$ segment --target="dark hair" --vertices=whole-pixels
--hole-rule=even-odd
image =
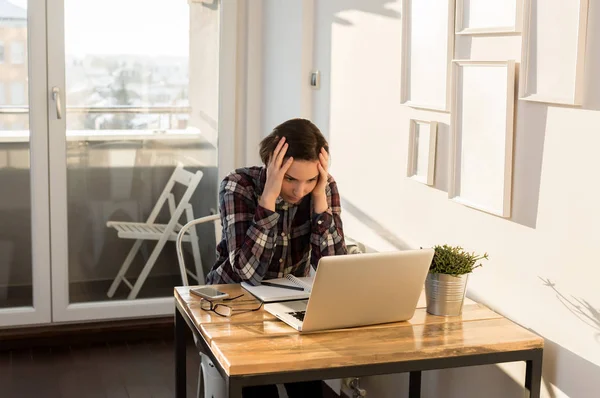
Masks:
[[[275,127],[271,133],[260,142],[260,147],[259,152],[262,162],[267,165],[271,156],[277,145],[281,137],[285,137],[288,147],[285,157],[292,157],[296,160],[315,161],[319,160],[319,155],[321,148],[325,148],[326,151],[329,152],[328,144],[321,132],[312,122],[306,119],[295,118],[286,121]]]

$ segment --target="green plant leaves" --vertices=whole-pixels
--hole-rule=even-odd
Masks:
[[[480,255],[473,253],[466,252],[462,247],[458,246],[453,247],[448,245],[436,245],[434,248],[435,252],[430,269],[430,273],[435,273],[448,274],[453,276],[457,276],[470,273],[476,268],[481,267],[481,263],[477,264],[477,262],[483,259],[488,259],[488,254]]]

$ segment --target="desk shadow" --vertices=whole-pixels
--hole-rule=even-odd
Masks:
[[[537,277],[545,284],[543,285],[552,289],[556,294],[556,296],[560,303],[585,324],[595,330],[595,339],[600,345],[600,309],[596,308],[586,300],[572,296],[569,298],[562,293],[556,288],[556,284],[549,279],[545,279],[541,277]]]
[[[577,355],[553,341],[545,339],[543,367],[543,383],[547,390],[549,398],[555,398],[565,396],[574,398],[579,397],[585,397],[600,396],[600,366],[589,361]],[[563,394],[557,395],[554,391],[553,385]]]
[[[485,365],[451,369],[427,371],[423,373],[423,396],[451,398],[493,398],[522,397],[529,396],[527,391],[524,387],[525,375],[525,367],[523,361],[520,365],[522,371],[515,369],[514,378],[496,365]],[[600,367],[595,364],[584,359],[552,341],[545,339],[542,379],[542,396],[553,398],[565,397],[578,398],[594,397],[600,395]],[[398,391],[408,391],[408,374],[399,374],[367,377],[361,380],[361,386],[367,390],[369,396],[375,396],[379,398],[390,398],[398,396]]]
[[[341,197],[342,208],[353,216],[365,226],[377,235],[390,244],[395,248],[399,250],[406,250],[414,248],[392,232],[373,218],[344,197]]]

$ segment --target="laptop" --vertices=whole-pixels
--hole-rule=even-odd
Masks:
[[[345,328],[409,320],[414,314],[434,253],[434,249],[420,249],[416,250],[321,257],[314,279],[312,290],[309,299],[265,304],[264,309],[297,330],[303,332]]]

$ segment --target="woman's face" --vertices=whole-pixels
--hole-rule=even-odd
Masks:
[[[319,177],[318,165],[318,160],[312,161],[298,160],[294,160],[283,179],[282,188],[280,195],[287,203],[298,203],[315,188]]]

